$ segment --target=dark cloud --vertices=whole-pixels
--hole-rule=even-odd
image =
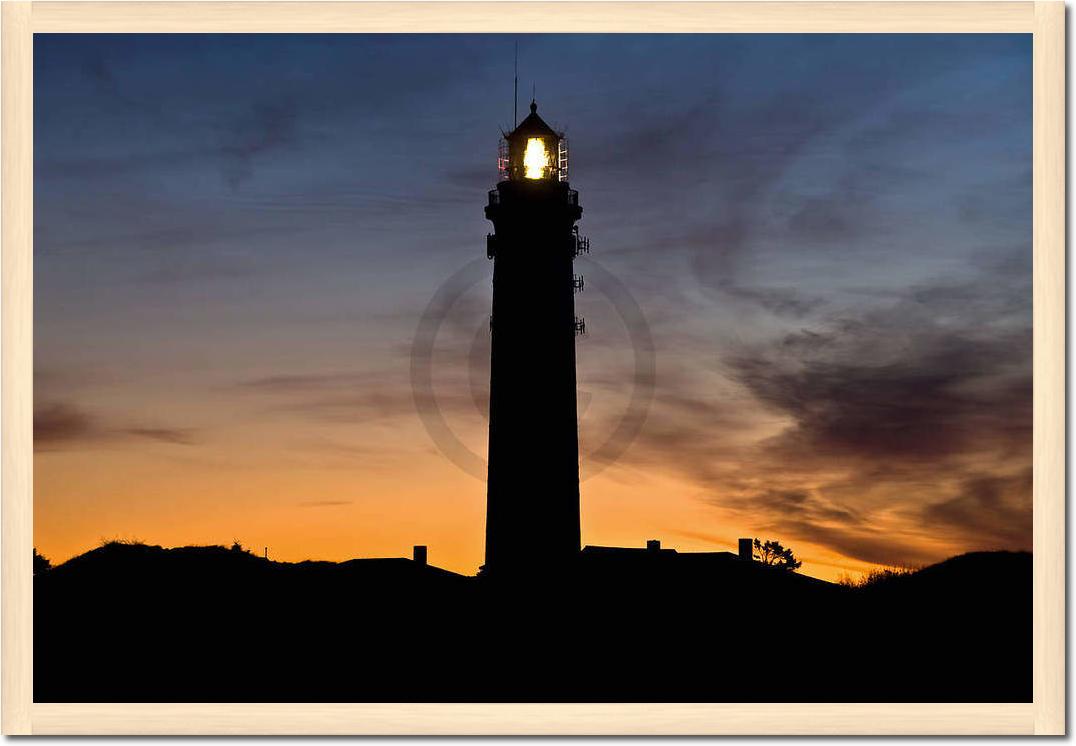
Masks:
[[[657,255],[665,260],[669,249],[687,252],[691,277],[715,300],[732,299],[760,307],[779,316],[801,317],[825,303],[793,287],[776,287],[753,280],[751,266],[761,245],[772,241],[774,218],[766,203],[779,196],[787,213],[787,242],[803,252],[802,241],[849,240],[869,223],[864,213],[869,198],[843,187],[825,196],[791,193],[780,184],[790,168],[823,137],[845,122],[852,112],[842,106],[828,105],[812,97],[781,92],[749,107],[722,107],[722,96],[714,96],[683,112],[667,114],[660,125],[631,132],[621,140],[612,140],[598,162],[627,162],[644,174],[677,163],[708,162],[707,169],[686,170],[687,185],[672,209],[662,200],[665,234],[658,239],[663,250]],[[699,195],[706,195],[707,218],[701,222],[697,216]]]
[[[486,165],[471,165],[455,167],[445,173],[438,183],[462,188],[472,191],[479,198],[489,190],[497,177],[495,170]]]
[[[972,284],[939,284],[912,288],[900,299],[850,317],[836,316],[812,328],[787,333],[767,342],[731,346],[719,358],[727,387],[682,373],[659,379],[649,422],[629,455],[636,465],[669,467],[692,478],[717,506],[736,512],[761,531],[813,542],[868,563],[915,564],[937,556],[937,550],[923,549],[922,537],[945,537],[950,547],[1030,546],[1030,482],[1025,476],[1031,445],[1031,354],[1030,311],[1018,290],[992,291],[1000,278],[987,274]],[[761,404],[770,424],[759,426],[759,411],[753,403]],[[749,433],[773,432],[777,434],[751,439]]]
[[[287,99],[256,103],[242,115],[224,135],[220,150],[223,157],[225,178],[234,190],[250,177],[255,159],[266,156],[277,150],[293,147],[297,144],[297,128],[298,110],[296,102]]]
[[[869,563],[895,567],[918,567],[938,561],[952,552],[944,549],[940,552],[923,547],[921,534],[904,536],[884,530],[859,527],[851,528],[793,519],[771,521],[769,527],[784,534],[803,540],[808,540],[836,551],[841,555]]]
[[[180,251],[170,251],[158,265],[140,275],[139,280],[151,284],[172,285],[208,281],[247,278],[256,272],[255,263],[247,259]]]
[[[996,358],[1019,350],[1019,340],[1011,340],[1009,345],[954,337],[939,338],[936,345],[909,350],[902,360],[811,360],[792,366],[769,357],[741,358],[733,362],[737,377],[762,402],[793,418],[796,424],[773,445],[797,458],[832,457],[936,460],[964,451],[979,439],[1001,437],[1014,440],[1030,434],[1030,420],[1019,411],[1030,399],[1030,377],[991,384],[984,388],[975,385],[983,375],[1001,375],[1011,358]],[[860,349],[869,356],[871,349]]]
[[[316,392],[328,390],[353,389],[362,389],[381,382],[379,374],[353,372],[330,372],[311,374],[284,374],[259,377],[240,381],[234,385],[241,389],[279,394]]]
[[[744,436],[756,425],[757,405],[712,374],[700,374],[684,366],[677,366],[668,360],[659,360],[653,397],[644,425],[631,446],[620,460],[626,464],[646,470],[671,470],[680,472],[705,488],[728,481],[737,473],[740,464],[749,457],[749,448]],[[619,415],[608,406],[609,396],[603,395],[594,407],[593,421],[582,432],[611,432]],[[615,374],[604,387],[599,380],[591,385],[603,393],[617,383]],[[623,377],[630,375],[625,369]]]
[[[152,427],[130,427],[117,432],[138,438],[142,438],[175,445],[193,445],[196,441],[192,430],[187,429]]]
[[[1032,534],[1032,470],[1026,467],[1015,474],[974,476],[962,480],[958,486],[958,494],[952,498],[926,506],[922,511],[922,520],[933,529],[941,528],[961,536],[972,535],[977,548],[986,550],[1017,547],[1030,550]]]
[[[260,397],[265,402],[264,411],[272,413],[294,415],[321,422],[358,422],[416,416],[415,401],[406,372],[399,376],[391,371],[373,371],[369,372],[341,372],[321,374],[285,374],[238,381],[235,388]],[[437,405],[443,410],[474,412],[474,403],[468,390],[462,383],[437,394]]]
[[[413,415],[415,411],[414,401],[410,390],[401,388],[394,390],[364,391],[302,398],[270,407],[272,411],[296,414],[318,421],[331,422],[361,422],[378,419],[384,420]],[[437,403],[445,405],[440,398]]]
[[[100,433],[97,423],[85,412],[68,403],[53,403],[35,407],[33,422],[35,447],[66,443],[94,436]]]
[[[850,241],[865,232],[870,221],[863,217],[864,206],[849,199],[849,191],[843,189],[837,194],[825,197],[807,197],[800,199],[786,225],[787,229],[794,237],[811,242],[826,242],[830,243]]]
[[[862,511],[848,509],[862,501],[868,514],[882,508],[864,495],[884,489],[907,505],[923,504],[954,480],[960,484],[960,495],[923,511],[934,520],[921,529],[927,536],[940,533],[937,523],[958,528],[959,542],[966,546],[1029,546],[1030,537],[1030,482],[996,474],[1030,463],[1031,407],[1030,327],[983,330],[964,291],[931,287],[911,294],[910,300],[852,320],[836,321],[827,330],[789,335],[768,352],[732,359],[733,375],[763,404],[790,420],[788,428],[760,445],[762,460],[789,471],[843,472],[842,484],[828,484],[818,489],[849,504],[823,511],[785,500],[760,502],[801,535],[865,561],[878,561],[878,551],[894,556],[897,541],[873,542],[848,528],[861,523]],[[965,314],[958,321],[944,313],[961,304]]]
[[[176,445],[192,445],[196,443],[195,431],[190,429],[147,426],[118,426],[95,415],[70,402],[52,402],[36,406],[34,413],[34,447],[36,451],[73,450],[107,444],[121,443],[126,440],[147,440]]]
[[[70,152],[34,160],[35,176],[58,181],[113,181],[120,177],[137,181],[148,175],[159,177],[162,173],[177,174],[192,167],[215,168],[234,191],[251,177],[258,162],[279,152],[300,148],[298,103],[293,99],[256,101],[216,123],[213,129],[183,143],[143,147],[137,141],[128,151],[109,154]],[[147,127],[161,127],[171,130],[177,123],[169,120],[172,115],[153,103],[141,100],[116,83],[105,63],[100,61],[103,77],[95,78],[103,95],[109,96],[121,112],[126,112],[125,122],[140,121]]]

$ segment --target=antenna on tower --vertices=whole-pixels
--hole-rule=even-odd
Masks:
[[[515,42],[514,77],[513,102],[513,129],[516,127],[518,120],[517,110],[518,106],[518,38]]]

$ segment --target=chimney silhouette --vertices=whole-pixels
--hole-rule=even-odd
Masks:
[[[753,542],[751,538],[738,538],[738,554],[740,559],[745,561],[752,562],[753,560]]]
[[[494,262],[491,328],[491,362],[485,571],[490,574],[545,571],[574,560],[580,548],[575,336],[583,331],[583,321],[575,316],[574,294],[583,284],[573,273],[573,259],[589,247],[574,226],[582,215],[577,193],[568,185],[566,141],[537,115],[537,105],[532,101],[529,114],[501,143],[498,161],[501,180],[490,193],[485,213],[496,231],[487,237],[487,256]]]
[[[413,548],[413,560],[415,564],[424,566],[427,565],[427,546],[423,545],[415,545]]]
[[[660,551],[661,547],[661,540],[653,539],[646,542],[646,548],[648,551],[655,552]]]

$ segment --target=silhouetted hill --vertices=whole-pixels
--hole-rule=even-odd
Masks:
[[[1031,555],[996,551],[964,555],[904,576],[854,589],[746,563],[727,553],[699,554],[589,547],[565,573],[513,580],[463,576],[404,559],[285,563],[222,547],[162,547],[111,542],[35,577],[35,701],[1029,701],[1031,694]]]
[[[997,593],[1001,586],[1014,592],[1024,589],[1029,590],[1032,570],[1032,558],[1031,553],[996,551],[992,552],[977,552],[956,556],[906,575],[900,575],[883,588],[875,589],[895,593],[947,592],[966,596]]]
[[[459,584],[466,580],[464,576],[428,565],[419,565],[406,558],[355,559],[343,562],[307,561],[292,563],[271,561],[241,549],[229,549],[222,546],[192,546],[169,548],[139,543],[109,542],[100,547],[73,558],[53,569],[51,577],[60,582],[94,582],[108,576],[112,581],[127,579],[141,579],[149,575],[161,580],[196,581],[217,584],[230,579],[241,582],[257,582],[268,580],[284,582],[297,581],[323,582],[327,580],[382,583],[419,581],[453,583]]]

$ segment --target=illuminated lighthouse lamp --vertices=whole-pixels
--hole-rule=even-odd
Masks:
[[[523,156],[523,163],[524,177],[528,179],[540,179],[548,177],[551,167],[551,159],[546,144],[541,137],[528,137]]]
[[[567,181],[567,142],[563,135],[555,131],[537,115],[537,104],[532,101],[529,115],[503,140],[498,164],[501,180],[520,181]]]

